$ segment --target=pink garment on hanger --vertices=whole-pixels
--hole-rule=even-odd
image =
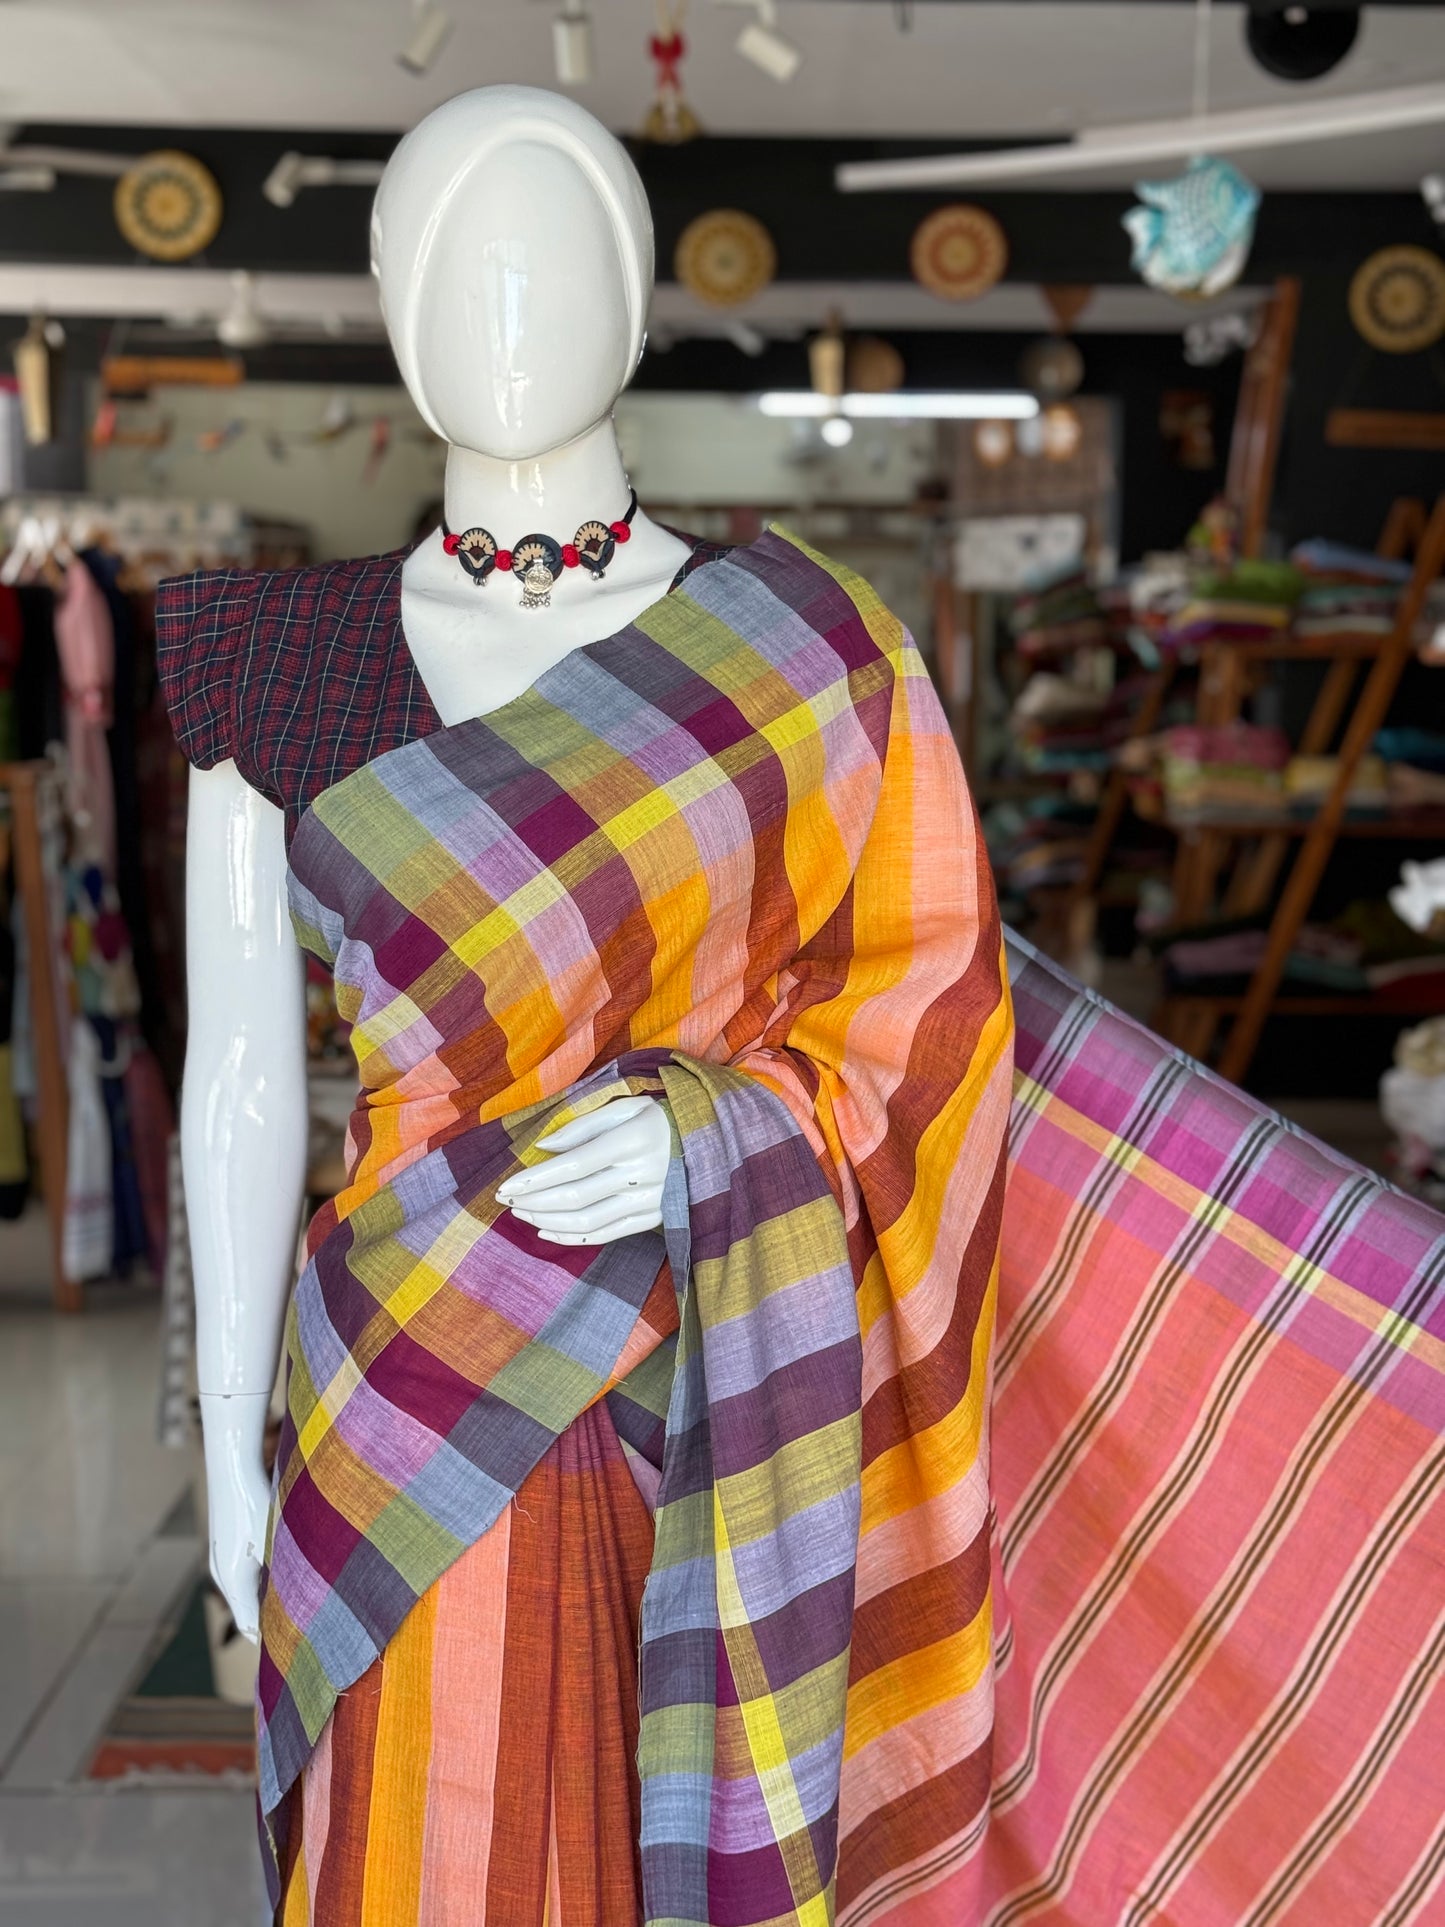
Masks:
[[[111,722],[114,672],[114,630],[105,600],[89,570],[78,560],[70,565],[56,603],[54,630],[65,689],[67,746],[70,760],[73,811],[88,818],[92,853],[110,878],[115,874],[114,792],[106,731]]]

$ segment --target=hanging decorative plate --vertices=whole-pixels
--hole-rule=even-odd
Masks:
[[[208,246],[219,229],[223,210],[220,187],[208,169],[192,156],[177,150],[159,150],[143,156],[117,181],[114,197],[114,214],[122,235],[133,247],[151,259],[175,262],[190,258]]]
[[[1354,275],[1349,290],[1349,309],[1352,321],[1365,341],[1381,351],[1401,354],[1421,351],[1433,345],[1445,332],[1445,261],[1428,249],[1412,244],[1381,249],[1367,258]]]
[[[719,209],[697,216],[684,230],[675,249],[674,265],[678,280],[700,300],[711,306],[733,306],[751,299],[772,281],[776,268],[776,251],[770,232],[754,216],[734,209]]]
[[[925,289],[943,299],[960,302],[976,299],[993,287],[1004,274],[1008,258],[1007,240],[998,221],[983,208],[968,204],[951,204],[930,214],[915,231],[910,248],[910,263],[914,277]]]

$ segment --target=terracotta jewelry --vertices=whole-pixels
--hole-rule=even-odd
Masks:
[[[455,556],[476,585],[484,585],[494,570],[515,573],[522,587],[521,606],[528,609],[549,606],[551,592],[563,570],[580,567],[600,582],[615,554],[617,546],[629,540],[638,500],[634,489],[625,516],[608,524],[594,519],[580,525],[571,543],[560,543],[542,532],[524,536],[509,549],[501,549],[489,531],[477,525],[457,535],[442,524],[443,548],[448,555]]]

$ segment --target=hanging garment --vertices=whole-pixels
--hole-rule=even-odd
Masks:
[[[0,1220],[13,1220],[21,1214],[28,1192],[28,1159],[22,1115],[14,1083],[11,1037],[16,979],[16,952],[7,914],[0,912]]]
[[[1410,1927],[1440,1918],[1445,1834],[1445,1219],[1318,1144],[1136,1025],[1011,937],[1017,1063],[1002,1244],[992,1438],[997,1521],[997,1711],[989,1833],[947,1920],[997,1927],[1259,1926],[1288,1922]]]
[[[111,1266],[114,1230],[111,1137],[102,1089],[100,1048],[90,1022],[80,1015],[72,1020],[68,1066],[68,1129],[66,1163],[66,1191],[62,1229],[62,1273],[69,1282],[79,1283],[106,1276]]]
[[[109,611],[94,578],[81,561],[70,565],[55,605],[54,630],[65,688],[65,737],[70,763],[71,815],[83,838],[82,846],[113,878],[116,864],[114,787],[106,733],[113,721],[114,636]]]
[[[1011,1025],[989,871],[947,724],[914,645],[862,581],[775,530],[690,572],[624,631],[574,651],[501,709],[448,727],[431,711],[400,632],[399,556],[270,578],[224,573],[166,585],[158,613],[161,668],[182,748],[202,767],[227,757],[288,816],[292,915],[303,944],[333,967],[363,1086],[349,1137],[349,1186],[315,1219],[288,1326],[289,1386],[264,1589],[260,1686],[260,1797],[284,1922],[365,1919],[505,1923],[764,1922],[929,1921],[985,1820],[992,1703],[985,1417]],[[676,1134],[662,1232],[576,1250],[548,1245],[496,1204],[495,1189],[563,1119],[630,1090],[662,1098]]]

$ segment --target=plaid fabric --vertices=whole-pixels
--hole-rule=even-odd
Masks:
[[[1001,1270],[993,1437],[999,1561],[998,1706],[990,1833],[956,1892],[956,1918],[1009,1927],[1028,1921],[1245,1927],[1296,1921],[1401,1927],[1445,1915],[1445,1220],[1275,1118],[1071,982],[1025,945],[1010,941],[1018,1059]]]
[[[640,1914],[671,1923],[932,1919],[930,1894],[975,1837],[988,1786],[992,1688],[985,1416],[1012,1032],[991,879],[949,732],[916,649],[866,585],[777,531],[702,566],[619,635],[575,651],[501,709],[378,752],[318,792],[316,757],[293,759],[312,795],[291,843],[292,912],[301,940],[332,965],[363,1084],[350,1133],[350,1184],[315,1221],[289,1324],[289,1391],[263,1609],[260,1799],[285,1854],[286,1792],[304,1773],[336,1703],[467,1548],[482,1541],[552,1445],[602,1400],[625,1446],[661,1472],[653,1567],[642,1609]],[[559,1116],[632,1087],[662,1091],[677,1133],[664,1240],[639,1238],[592,1250],[547,1246],[495,1204],[495,1188]],[[548,1894],[514,1867],[505,1925],[543,1917]],[[464,1823],[428,1816],[428,1839],[461,1838]]]
[[[168,579],[158,588],[155,611],[157,668],[177,741],[188,761],[203,770],[231,757],[245,781],[284,810],[289,838],[312,799],[380,755],[442,726],[402,637],[400,611],[401,573],[407,550],[269,574],[221,569]],[[678,583],[722,551],[721,545],[698,541],[678,576]]]

